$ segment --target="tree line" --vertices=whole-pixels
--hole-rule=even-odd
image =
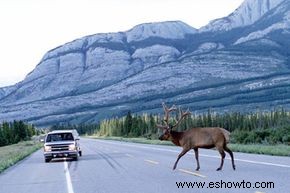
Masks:
[[[210,110],[208,112],[200,114],[192,114],[183,120],[177,129],[179,132],[193,127],[222,127],[232,132],[231,137],[233,143],[254,143],[275,144],[279,143],[290,144],[290,112],[281,109],[276,111],[266,112],[242,113],[236,112],[219,114]],[[133,114],[129,111],[126,116],[119,118],[118,117],[109,119],[102,120],[97,124],[66,125],[53,126],[52,129],[76,129],[81,134],[105,136],[139,137],[145,137],[151,139],[157,139],[159,134],[156,125],[162,123],[163,115],[143,114],[141,115]],[[174,114],[170,121],[173,125],[178,118],[178,114]]]
[[[11,122],[4,122],[1,124],[0,125],[0,146],[3,146],[17,143],[21,141],[28,140],[34,135],[36,135],[38,131],[35,129],[34,125],[24,123],[23,121],[15,121]]]

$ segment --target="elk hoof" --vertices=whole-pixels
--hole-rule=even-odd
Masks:
[[[217,168],[216,171],[221,171],[221,168]]]
[[[200,168],[198,167],[197,166],[196,171],[199,171]]]

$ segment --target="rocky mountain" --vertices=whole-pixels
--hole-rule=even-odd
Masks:
[[[262,17],[269,11],[274,8],[282,2],[285,0],[245,0],[241,6],[231,14],[229,16],[211,21],[209,24],[203,27],[198,31],[202,32],[223,31],[227,31],[236,28],[247,26],[252,24],[259,20]]]
[[[170,22],[155,23],[151,23],[141,24],[136,26],[132,29],[125,33],[126,37],[128,43],[141,41],[146,39],[156,37],[154,38],[173,39],[184,39],[187,34],[193,34],[197,32],[197,30],[186,24],[180,21],[172,21]]]
[[[213,21],[209,25],[197,30],[180,21],[141,24],[126,32],[97,34],[81,38],[56,48],[46,53],[41,61],[32,72],[28,74],[24,80],[11,87],[0,89],[0,120],[7,120],[22,119],[41,126],[65,122],[77,123],[86,122],[94,122],[107,117],[124,115],[130,110],[135,113],[144,112],[161,112],[161,101],[187,106],[193,111],[204,111],[211,108],[217,111],[254,111],[258,109],[271,109],[282,105],[286,108],[290,106],[290,76],[289,61],[290,29],[289,25],[290,17],[290,0],[246,0],[240,7],[227,17]]]
[[[4,87],[0,88],[0,99],[4,97],[10,93],[12,92],[12,90],[16,89],[16,86],[6,86],[8,87]]]

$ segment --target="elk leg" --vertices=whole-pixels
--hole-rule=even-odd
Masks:
[[[183,151],[179,154],[177,159],[174,165],[173,170],[175,170],[178,162],[181,157],[186,154],[189,150],[190,149],[183,149]]]
[[[198,148],[194,148],[195,156],[197,164],[196,172],[197,171],[200,169],[199,159],[198,152]]]
[[[233,170],[237,169],[236,168],[234,162],[234,157],[232,152],[225,144],[224,150],[230,154],[232,163]]]
[[[219,168],[217,168],[217,171],[220,171],[222,168],[224,163],[225,153],[223,149],[222,148],[218,148],[218,150],[221,156],[221,163]]]

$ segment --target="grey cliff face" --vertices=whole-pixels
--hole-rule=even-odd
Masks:
[[[96,34],[78,39],[47,52],[41,61],[32,72],[28,74],[24,80],[13,86],[0,89],[0,120],[7,120],[22,119],[38,125],[48,125],[65,122],[77,123],[94,122],[106,117],[125,115],[129,109],[136,113],[143,112],[159,112],[161,101],[189,106],[191,111],[203,111],[211,108],[221,111],[249,111],[258,108],[267,109],[279,105],[289,106],[290,88],[286,86],[290,84],[289,53],[287,48],[290,44],[289,1],[267,1],[261,13],[250,13],[258,17],[246,25],[242,24],[233,28],[228,28],[226,23],[217,33],[211,23],[206,27],[207,31],[197,30],[180,21],[174,21],[158,23],[141,24],[126,32],[102,34]],[[232,15],[243,14],[249,0],[247,0]]]

